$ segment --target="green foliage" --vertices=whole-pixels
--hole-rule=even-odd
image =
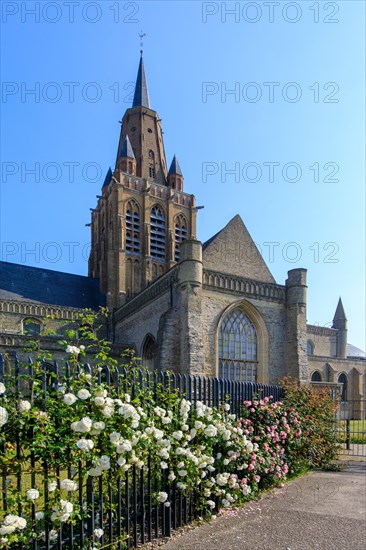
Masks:
[[[300,385],[296,382],[289,379],[285,379],[280,382],[285,389],[284,405],[292,412],[297,412],[301,420],[301,431],[297,443],[293,448],[291,455],[291,470],[295,473],[318,467],[329,467],[337,457],[340,449],[336,418],[336,412],[339,402],[333,399],[326,387],[316,387],[310,384]]]

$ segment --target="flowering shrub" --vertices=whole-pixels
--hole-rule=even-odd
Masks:
[[[295,473],[316,467],[330,467],[337,457],[341,446],[337,430],[336,411],[340,402],[331,397],[327,387],[315,387],[309,384],[299,386],[296,382],[286,378],[281,383],[286,390],[284,403],[290,415],[297,414],[301,421],[301,437],[297,438],[296,445],[292,445],[288,453],[291,460],[291,471]]]
[[[32,365],[30,376],[21,375],[23,385],[29,392],[21,396],[13,379],[0,384],[0,465],[6,476],[6,511],[0,519],[0,548],[18,548],[21,542],[29,548],[33,541],[57,541],[60,533],[78,533],[91,520],[91,528],[87,530],[89,538],[78,546],[84,549],[102,548],[113,523],[122,519],[116,512],[122,495],[127,495],[138,477],[145,485],[143,491],[161,513],[173,507],[181,497],[188,497],[197,514],[208,517],[222,508],[238,505],[256,496],[260,490],[283,482],[289,474],[330,460],[335,454],[327,446],[330,440],[329,421],[332,409],[325,396],[313,395],[310,389],[302,390],[287,384],[287,395],[284,402],[273,403],[268,397],[244,402],[240,419],[231,413],[229,402],[217,409],[209,407],[200,401],[192,403],[172,389],[157,383],[151,388],[133,369],[127,372],[127,378],[116,375],[114,383],[102,383],[104,370],[97,364],[105,361],[113,369],[116,361],[108,359],[108,345],[96,354],[97,366],[93,374],[79,366],[79,358],[86,352],[75,339],[72,344],[65,342],[65,350],[70,356],[68,377],[50,375],[46,391],[42,363],[37,361]],[[127,536],[120,524],[120,543]],[[85,330],[94,346],[95,340],[90,331]]]
[[[241,503],[257,494],[260,486],[272,485],[286,478],[286,467],[279,453],[272,455],[262,445],[262,439],[256,439],[244,420],[238,421],[227,404],[219,410],[207,406],[198,400],[194,405],[173,391],[157,387],[156,395],[141,386],[135,386],[132,395],[122,387],[109,387],[87,373],[80,371],[70,378],[67,386],[58,384],[46,398],[36,383],[32,401],[16,398],[15,393],[4,391],[4,425],[0,442],[6,450],[1,459],[2,466],[8,473],[7,503],[9,512],[4,517],[0,529],[0,546],[5,547],[37,539],[44,541],[47,521],[50,540],[55,538],[61,526],[68,523],[77,523],[79,517],[88,517],[90,511],[80,499],[80,487],[83,494],[88,479],[101,479],[106,489],[119,479],[125,480],[125,474],[133,469],[153,472],[158,481],[158,490],[152,495],[155,503],[170,507],[173,488],[185,495],[196,493],[196,506],[200,513],[210,515],[220,508]],[[16,482],[16,473],[28,471],[30,462],[37,473],[32,480],[32,487],[19,492]],[[98,549],[105,518],[99,518],[100,528],[93,536],[93,546]],[[19,509],[23,510],[21,516],[15,514]],[[46,473],[42,468],[47,463]],[[104,498],[107,503],[107,491]]]

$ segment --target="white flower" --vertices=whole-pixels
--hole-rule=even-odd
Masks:
[[[91,468],[88,472],[89,475],[95,477],[101,476],[102,474],[102,470],[98,468]]]
[[[31,488],[33,489],[29,489],[26,494],[27,494],[27,498],[30,500],[34,500],[38,499],[40,495],[39,496],[39,491],[37,489]]]
[[[161,420],[163,425],[165,425],[170,424],[172,420],[171,419],[170,417],[166,416],[164,416]]]
[[[177,488],[181,490],[182,490],[186,489],[186,484],[182,483],[183,482],[178,482],[177,484]]]
[[[162,503],[166,501],[168,497],[168,494],[165,492],[159,492],[157,498],[158,502]]]
[[[176,478],[175,474],[173,473],[175,472],[170,472],[168,476],[168,479],[171,481],[175,480]]]
[[[31,403],[29,401],[25,400],[21,400],[19,403],[19,410],[22,412],[28,412],[31,408]]]
[[[70,492],[75,491],[77,488],[77,484],[73,481],[69,479],[66,479],[62,480],[60,486],[62,487],[60,488]]]
[[[48,491],[50,492],[54,492],[57,488],[57,482],[55,481],[53,481],[48,483]]]
[[[0,428],[4,425],[5,425],[8,420],[8,413],[5,408],[1,407],[0,408]]]
[[[102,455],[98,460],[98,468],[99,466],[102,470],[106,470],[110,469],[110,459],[108,456],[104,455]]]
[[[120,456],[117,461],[117,464],[121,467],[125,465],[126,463],[126,459],[124,457]]]
[[[80,400],[85,400],[89,398],[91,394],[90,393],[87,389],[82,389],[78,391],[77,396]]]
[[[92,426],[92,421],[89,417],[85,417],[80,420],[81,421],[75,422],[74,421],[71,425],[71,429],[77,432],[81,433],[85,433],[89,432]]]
[[[116,451],[119,454],[125,453],[123,452],[128,452],[132,451],[132,445],[130,441],[128,440],[124,440],[117,446]]]
[[[16,526],[14,525],[5,525],[2,527],[0,527],[0,535],[6,535],[11,533],[15,531],[16,530]]]
[[[104,430],[105,428],[105,423],[102,421],[96,421],[98,422],[93,422],[93,426],[92,424],[93,429],[100,431]]]
[[[224,406],[224,410],[227,411],[229,411],[231,407],[230,408],[230,404],[225,404]]]
[[[40,511],[38,512],[36,512],[35,517],[36,520],[39,521],[43,519],[44,519],[44,512]]]
[[[208,499],[207,504],[210,508],[211,509],[215,508],[215,502],[211,500],[209,500]]]
[[[187,476],[187,471],[185,470],[179,470],[178,473],[179,476],[183,477]]]
[[[160,464],[160,468],[162,469],[166,469],[168,468],[168,464],[164,461],[161,461]]]
[[[6,392],[6,388],[4,384],[1,381],[0,384],[0,395],[4,394]]]
[[[96,528],[95,530],[94,528],[94,537],[99,539],[100,538],[101,538],[104,533],[104,530],[100,528]]]
[[[222,501],[222,505],[225,507],[229,507],[230,506],[230,502],[226,499],[223,499]]]
[[[114,410],[112,407],[107,406],[101,409],[101,413],[102,413],[104,417],[109,418],[112,416],[113,416]]]
[[[210,425],[206,427],[204,431],[205,435],[207,435],[209,437],[215,437],[217,434],[217,428],[215,426],[211,425]]]
[[[80,438],[76,444],[79,449],[87,452],[93,449],[94,445],[94,443],[92,440],[88,439]]]
[[[120,444],[121,438],[121,434],[118,432],[112,432],[109,437],[110,437],[110,441],[111,443],[116,445]]]
[[[201,421],[195,421],[194,427],[196,430],[201,429],[205,426],[204,425]]]
[[[94,398],[94,402],[96,406],[100,407],[104,407],[105,403],[105,398],[101,396],[98,396]]]
[[[172,437],[177,440],[181,440],[183,436],[183,435],[182,431],[178,431],[180,430],[176,431],[172,433]]]
[[[162,449],[157,452],[158,456],[159,456],[164,459],[169,459],[169,453],[167,449],[165,448]]]
[[[80,348],[79,348],[76,346],[74,346],[68,345],[66,349],[66,353],[76,354],[74,355],[76,355],[80,353]]]
[[[68,393],[64,395],[63,398],[64,403],[68,405],[73,405],[76,401],[77,399],[75,395],[71,393]]]

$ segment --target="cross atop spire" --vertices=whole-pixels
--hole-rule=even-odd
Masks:
[[[150,103],[147,84],[143,59],[143,53],[141,49],[141,55],[140,60],[136,82],[133,103],[132,107],[142,106],[145,107],[150,108]]]

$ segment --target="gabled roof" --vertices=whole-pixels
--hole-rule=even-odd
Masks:
[[[135,88],[134,98],[132,107],[142,106],[150,108],[150,103],[146,78],[144,65],[142,51],[141,55],[138,71]]]
[[[276,282],[256,246],[240,216],[236,214],[225,227],[203,244],[203,267],[206,269],[264,282],[272,283]]]
[[[90,308],[96,310],[101,306],[105,305],[105,298],[101,293],[99,289],[99,281],[93,278],[40,268],[7,262],[0,262],[0,300],[39,303],[66,307],[81,308]]]

